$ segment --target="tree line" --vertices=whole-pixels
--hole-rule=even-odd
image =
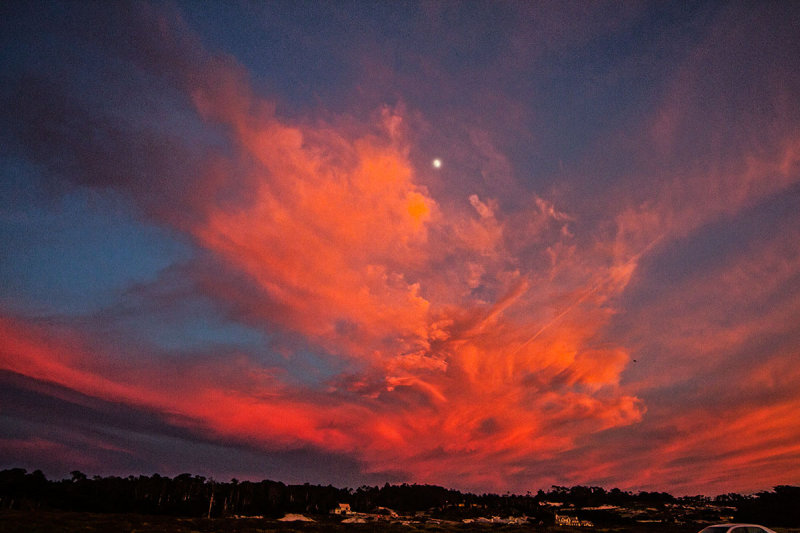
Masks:
[[[73,471],[70,478],[49,481],[40,470],[28,472],[20,467],[0,471],[0,509],[37,510],[42,509],[110,513],[130,513],[192,517],[257,516],[278,518],[288,513],[328,514],[341,503],[349,503],[354,512],[371,512],[379,508],[388,508],[403,514],[426,512],[435,517],[452,518],[493,515],[533,515],[545,523],[551,523],[554,517],[553,507],[543,502],[556,502],[576,508],[614,506],[631,508],[717,505],[735,509],[735,520],[789,527],[800,527],[800,487],[784,485],[753,495],[725,494],[714,497],[694,496],[677,498],[665,492],[634,492],[583,486],[566,487],[554,486],[549,490],[521,495],[473,494],[431,485],[408,484],[360,487],[356,489],[306,484],[290,485],[268,479],[258,482],[233,480],[225,482],[187,473],[171,478],[159,474],[122,477],[89,477],[79,471]],[[592,517],[599,522],[619,520],[617,515],[595,511]]]

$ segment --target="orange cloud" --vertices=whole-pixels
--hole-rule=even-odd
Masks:
[[[248,359],[177,363],[167,384],[156,360],[110,364],[107,349],[47,339],[42,330],[6,320],[3,368],[102,397],[157,410],[177,423],[263,446],[311,446],[356,457],[371,471],[393,470],[399,462],[413,480],[445,483],[458,478],[465,484],[493,483],[498,488],[520,471],[516,463],[532,456],[552,457],[575,446],[583,436],[639,421],[645,409],[639,400],[620,391],[619,380],[629,358],[622,346],[593,346],[592,338],[609,323],[611,304],[632,273],[605,256],[578,255],[562,227],[573,217],[537,195],[530,196],[530,212],[508,217],[497,200],[468,192],[439,202],[424,184],[424,173],[409,162],[410,141],[397,112],[385,110],[371,126],[293,123],[277,118],[271,106],[252,95],[238,71],[215,63],[214,84],[195,87],[190,94],[200,114],[230,130],[236,161],[220,168],[238,168],[242,174],[214,174],[207,180],[224,200],[203,206],[203,214],[186,228],[201,246],[250,284],[251,294],[219,289],[214,295],[239,307],[252,323],[298,333],[346,364],[348,370],[328,382],[324,391],[291,386]],[[476,460],[494,472],[489,478],[473,472]],[[221,377],[232,364],[237,377]]]
[[[728,56],[728,46],[703,47],[691,57],[650,118],[645,116],[645,135],[625,135],[616,157],[636,160],[629,174],[574,212],[567,193],[526,191],[515,182],[515,165],[488,133],[466,125],[462,150],[445,161],[477,161],[474,179],[452,164],[432,171],[401,106],[385,109],[360,122],[349,117],[287,118],[252,88],[244,69],[228,58],[208,56],[194,39],[171,37],[170,23],[146,7],[139,24],[157,27],[169,50],[137,59],[140,67],[174,87],[228,145],[208,158],[208,169],[160,165],[179,179],[169,185],[117,176],[114,161],[135,161],[142,149],[125,152],[121,141],[110,145],[129,157],[101,161],[96,182],[130,193],[149,215],[185,231],[221,270],[198,283],[233,317],[268,332],[298,336],[335,363],[337,374],[313,386],[287,377],[251,355],[172,358],[143,347],[135,360],[86,335],[0,316],[0,368],[154,412],[175,425],[266,450],[311,447],[355,458],[370,472],[397,472],[414,481],[505,490],[543,481],[526,479],[546,469],[554,482],[606,478],[648,488],[710,486],[718,475],[739,475],[774,452],[780,457],[747,480],[770,479],[797,457],[798,435],[790,414],[797,411],[793,349],[758,350],[758,337],[780,334],[788,346],[798,310],[795,300],[770,298],[793,282],[798,268],[796,232],[748,251],[750,259],[732,262],[668,291],[630,320],[626,338],[609,334],[625,291],[636,279],[643,258],[713,222],[746,209],[797,184],[800,152],[795,124],[782,121],[754,143],[751,126],[727,129],[725,120],[696,127],[706,105],[706,61]],[[644,372],[631,363],[647,343],[663,349]],[[706,394],[686,394],[677,416],[664,405],[676,386]],[[759,300],[767,311],[737,315],[732,309],[747,298]],[[13,449],[53,449],[47,441],[9,441]],[[590,173],[608,152],[608,138],[597,139],[603,157],[590,156]],[[728,377],[744,398],[731,393],[719,376]],[[291,363],[299,355],[286,347],[281,354]],[[48,140],[56,128],[47,128],[35,138]],[[40,151],[50,154],[59,143],[44,143]],[[144,163],[141,175],[162,176]],[[709,456],[715,460],[706,470],[696,466]],[[101,144],[82,146],[93,157]]]

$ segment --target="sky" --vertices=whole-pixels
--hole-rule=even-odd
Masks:
[[[90,475],[180,474],[356,487],[366,484],[427,483],[474,492],[523,493],[557,485],[667,491],[676,495],[750,493],[800,481],[800,4],[794,2],[253,2],[11,2],[0,8],[0,468],[23,467],[60,479],[76,468]]]

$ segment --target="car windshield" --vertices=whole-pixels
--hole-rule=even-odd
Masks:
[[[729,526],[711,526],[704,529],[699,533],[724,533],[731,527]]]

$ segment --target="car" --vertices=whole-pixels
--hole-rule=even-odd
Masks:
[[[772,530],[763,526],[754,524],[732,523],[725,523],[723,524],[712,525],[703,529],[698,533],[776,533]]]

